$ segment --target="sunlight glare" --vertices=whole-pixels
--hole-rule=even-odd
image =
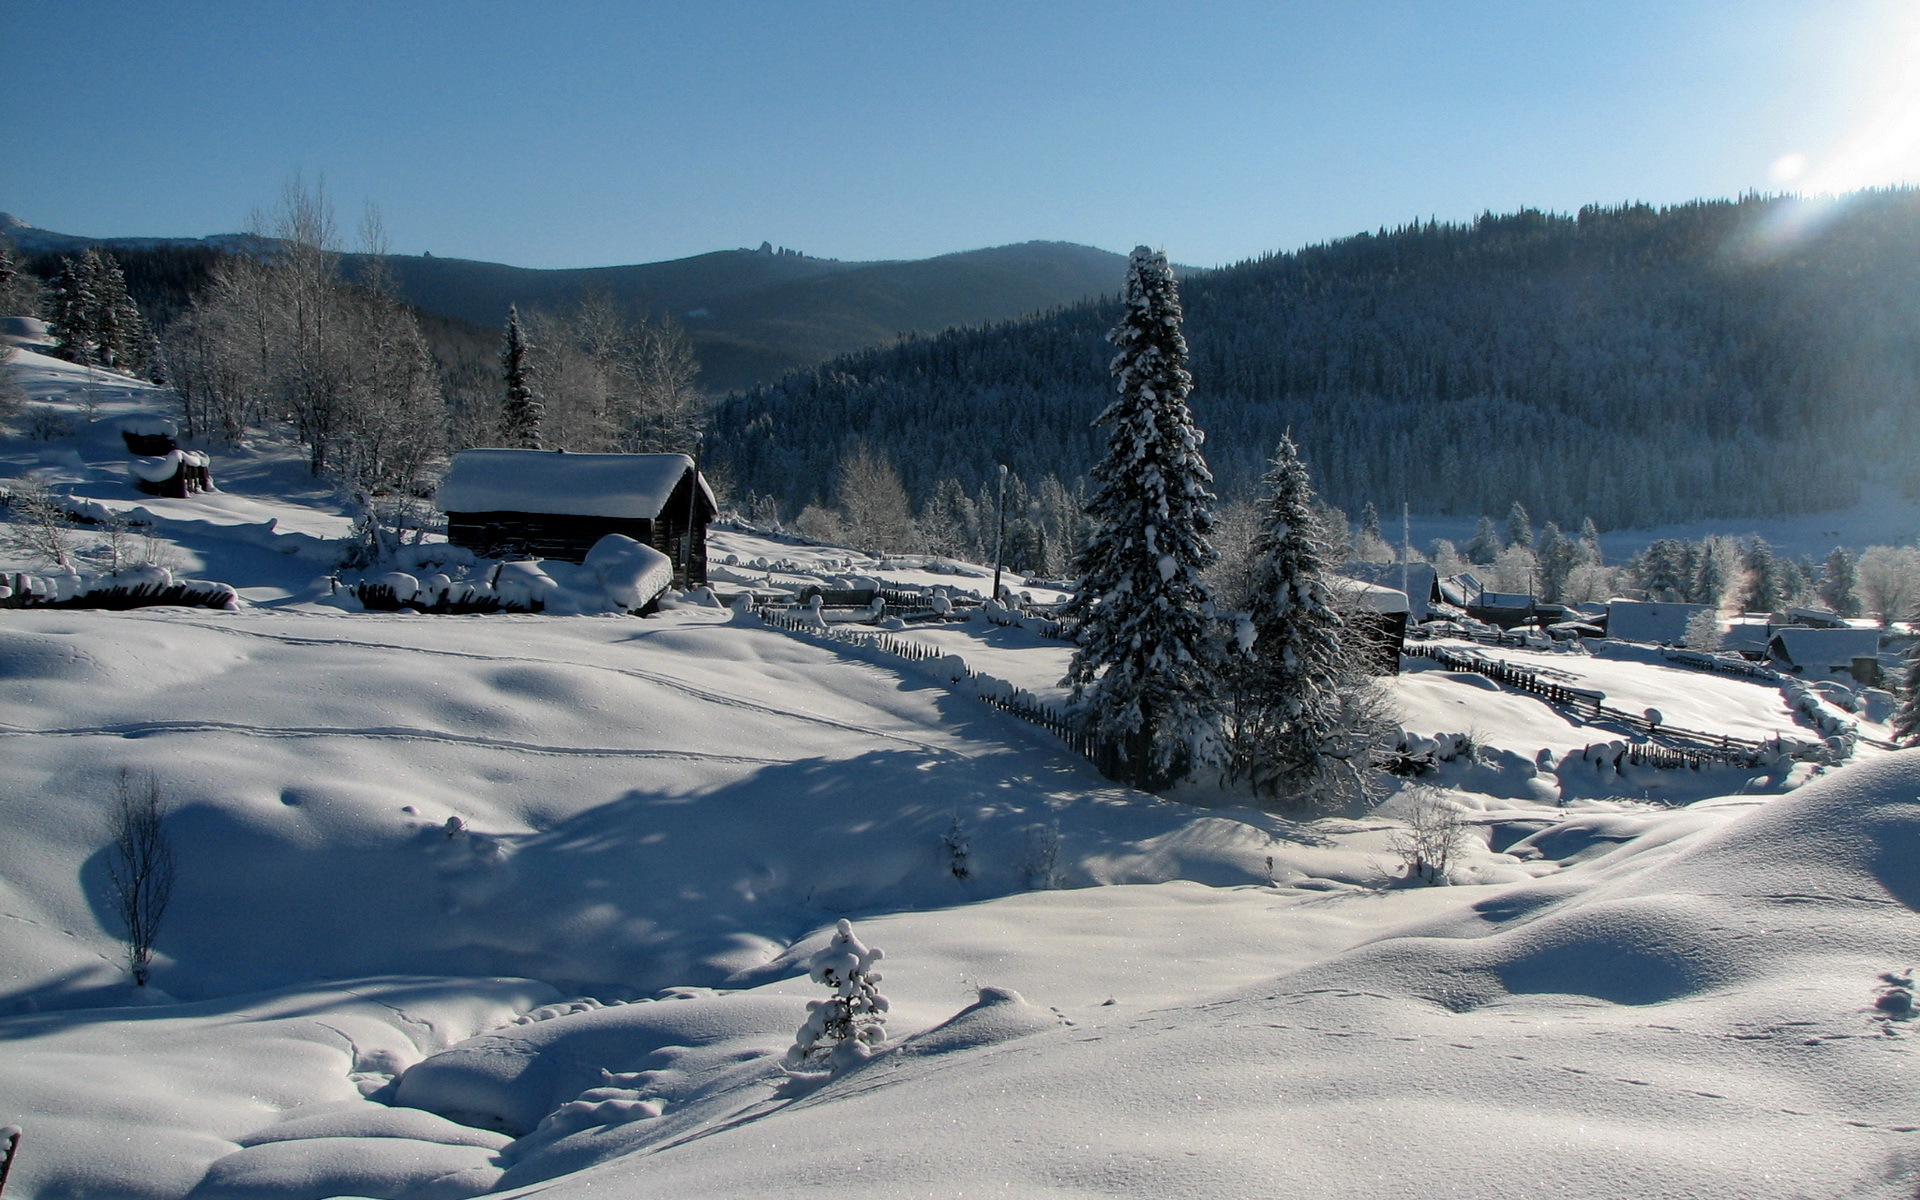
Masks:
[[[1800,181],[1804,194],[1835,193],[1920,180],[1920,9],[1903,4],[1882,44],[1883,50],[1873,102],[1860,124],[1828,155],[1815,162]],[[1775,163],[1776,171],[1788,159]]]

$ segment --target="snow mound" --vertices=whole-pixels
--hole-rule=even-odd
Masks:
[[[214,1162],[187,1200],[257,1200],[268,1195],[277,1200],[316,1200],[349,1196],[375,1200],[465,1200],[494,1189],[503,1171],[489,1150],[401,1138],[326,1137],[305,1140],[273,1142],[245,1148]]]
[[[534,1131],[547,1116],[605,1082],[604,1071],[628,1072],[664,1065],[685,1055],[687,1048],[741,1043],[768,1048],[788,1035],[801,1006],[789,997],[735,995],[652,1001],[590,1009],[483,1034],[420,1062],[401,1077],[396,1094],[397,1103],[439,1113],[452,1119],[521,1135]]]
[[[979,989],[977,1001],[937,1027],[909,1039],[898,1048],[898,1053],[911,1056],[946,1054],[993,1045],[1064,1027],[1071,1023],[1054,1010],[1029,1003],[1019,992],[1006,988],[986,986]]]
[[[1844,769],[1695,838],[1680,837],[1686,823],[1617,816],[1581,817],[1517,843],[1546,855],[1606,866],[1606,878],[1570,898],[1561,883],[1521,889],[1475,905],[1413,935],[1380,942],[1323,968],[1353,985],[1413,992],[1458,1010],[1539,994],[1576,995],[1620,1005],[1648,1005],[1721,993],[1806,971],[1835,954],[1834,923],[1844,911],[1849,932],[1845,951],[1866,963],[1903,964],[1918,933],[1912,914],[1920,899],[1920,751],[1907,751]]]
[[[668,557],[656,549],[620,534],[608,534],[595,543],[585,556],[584,565],[593,571],[610,600],[620,608],[631,611],[643,608],[665,591],[672,581],[672,563]]]

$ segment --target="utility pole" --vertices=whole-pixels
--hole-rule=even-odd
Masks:
[[[994,548],[994,571],[991,598],[997,602],[1000,596],[1001,586],[1001,563],[1005,516],[1005,500],[1009,469],[1004,463],[999,468],[999,476],[996,529]]]

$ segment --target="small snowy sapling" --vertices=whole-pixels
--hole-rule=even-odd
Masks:
[[[125,928],[127,967],[138,987],[148,984],[155,938],[171,898],[175,872],[171,843],[163,824],[167,809],[157,778],[149,773],[137,785],[123,769],[111,821],[112,844],[107,862],[113,907]]]
[[[888,1000],[876,990],[882,977],[871,968],[884,956],[881,950],[865,946],[854,934],[850,922],[842,918],[831,941],[809,960],[810,979],[833,991],[829,999],[808,1001],[808,1017],[785,1056],[785,1068],[792,1074],[834,1073],[866,1060],[883,1041]]]
[[[970,846],[966,831],[956,813],[942,838],[942,847],[946,855],[950,871],[955,878],[964,880],[970,877]]]

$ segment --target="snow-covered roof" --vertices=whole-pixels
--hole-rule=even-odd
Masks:
[[[1404,594],[1412,621],[1422,621],[1428,618],[1430,600],[1435,586],[1436,572],[1431,563],[1386,564],[1348,563],[1342,569],[1342,574],[1350,578],[1381,585]],[[1405,590],[1401,588],[1403,569],[1405,573]]]
[[[1870,658],[1878,655],[1881,633],[1878,629],[1785,627],[1776,631],[1770,645],[1777,645],[1788,662],[1795,666],[1828,668],[1849,666],[1855,658]]]
[[[1609,602],[1607,631],[1610,638],[1635,642],[1679,644],[1684,641],[1687,623],[1695,613],[1706,610],[1707,605],[1614,599]]]
[[[679,454],[578,454],[559,451],[490,448],[466,450],[456,454],[435,499],[442,512],[513,512],[634,519],[656,519],[681,480],[694,467],[690,457]],[[718,508],[702,477],[700,490],[709,507]]]
[[[1334,577],[1330,582],[1335,591],[1359,607],[1386,614],[1405,613],[1409,612],[1409,602],[1406,594],[1396,589],[1348,577]]]

